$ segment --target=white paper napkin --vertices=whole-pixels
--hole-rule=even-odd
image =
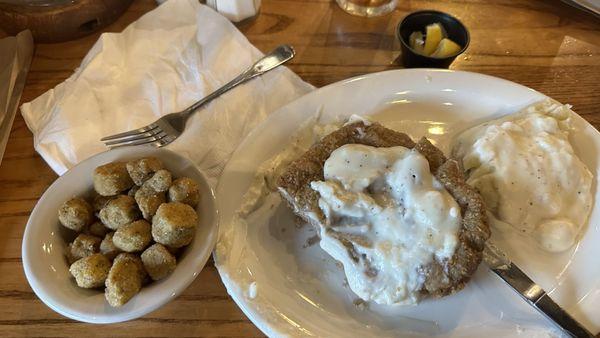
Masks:
[[[166,114],[182,110],[233,78],[263,55],[224,17],[194,0],[169,0],[128,27],[121,33],[104,33],[99,39],[70,78],[32,101],[21,106],[22,115],[33,134],[35,148],[58,175],[90,156],[107,149],[99,140],[101,137],[143,126]],[[168,148],[186,156],[208,175],[214,185],[230,155],[248,132],[278,108],[315,88],[284,67],[279,68],[234,89],[198,111],[188,122],[186,131]]]

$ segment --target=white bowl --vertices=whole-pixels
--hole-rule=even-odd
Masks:
[[[194,280],[206,263],[215,244],[217,236],[216,211],[214,204],[214,195],[205,178],[190,161],[169,150],[146,147],[126,147],[98,154],[80,163],[55,181],[40,198],[30,217],[25,230],[22,247],[22,256],[25,273],[29,284],[40,299],[53,310],[67,317],[80,321],[92,323],[112,323],[126,321],[140,317],[158,308],[177,296]],[[57,211],[61,204],[70,197],[87,195],[93,190],[92,173],[97,166],[114,161],[153,156],[159,158],[175,177],[187,176],[199,183],[201,190],[201,201],[197,209],[200,221],[193,241],[178,258],[177,266],[173,273],[161,281],[151,283],[122,307],[114,308],[108,305],[102,291],[78,288],[68,270],[69,266],[65,258],[67,243],[64,236],[70,232],[59,224]]]

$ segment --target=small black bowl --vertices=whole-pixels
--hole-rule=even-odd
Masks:
[[[439,68],[448,68],[458,55],[462,54],[468,47],[470,40],[469,32],[463,24],[457,19],[447,13],[431,10],[413,12],[406,16],[400,23],[397,28],[397,36],[401,43],[403,66],[409,68],[428,67]],[[460,51],[455,55],[444,58],[437,58],[425,56],[417,53],[410,47],[409,40],[410,35],[416,31],[425,31],[426,26],[435,23],[440,23],[444,28],[449,38],[462,47]]]

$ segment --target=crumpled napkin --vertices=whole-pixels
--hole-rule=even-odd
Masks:
[[[170,0],[142,17],[120,33],[104,33],[86,56],[80,66],[70,78],[32,101],[21,105],[22,115],[33,134],[35,148],[54,171],[60,174],[86,158],[108,149],[98,140],[105,136],[143,126],[166,114],[182,110],[235,77],[263,55],[224,17],[195,0]],[[229,157],[248,132],[275,110],[315,88],[284,67],[280,67],[232,90],[195,113],[188,122],[186,131],[168,148],[189,158],[207,175],[214,186]]]

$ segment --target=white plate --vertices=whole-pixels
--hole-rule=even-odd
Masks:
[[[542,94],[512,82],[479,74],[438,70],[396,70],[354,78],[319,89],[282,108],[251,133],[233,155],[224,172],[217,190],[217,204],[220,215],[220,234],[215,255],[217,266],[229,293],[246,314],[262,331],[271,336],[289,335],[338,336],[394,336],[431,335],[473,337],[484,335],[519,336],[545,335],[551,331],[557,333],[553,326],[482,265],[464,291],[438,300],[427,300],[414,307],[370,306],[363,310],[352,303],[356,298],[348,288],[343,286],[343,271],[316,245],[305,247],[306,240],[315,234],[308,226],[297,228],[288,209],[275,198],[266,202],[273,204],[249,219],[247,226],[231,221],[260,164],[281,151],[301,125],[318,116],[320,124],[344,120],[352,114],[367,115],[393,129],[405,132],[415,138],[426,136],[431,139],[448,155],[448,141],[459,131],[475,122],[514,112],[532,103],[547,98]],[[545,258],[525,242],[498,238],[499,244],[507,250],[517,264],[546,289],[564,307],[596,333],[600,328],[600,309],[594,305],[600,303],[600,266],[596,259],[600,254],[599,206],[596,202],[584,238],[575,250]],[[597,178],[600,133],[577,115],[571,141],[584,162]],[[600,201],[594,180],[595,200]]]
[[[190,161],[169,150],[149,147],[126,147],[98,154],[82,162],[57,179],[45,192],[36,205],[30,217],[25,230],[22,247],[23,264],[27,280],[38,297],[53,310],[67,317],[80,321],[94,323],[113,323],[134,319],[153,311],[177,296],[192,282],[204,266],[209,257],[217,237],[216,210],[214,204],[214,195],[205,178]],[[164,279],[144,287],[139,293],[123,306],[118,308],[109,307],[102,291],[79,288],[71,277],[65,255],[67,244],[64,237],[69,232],[60,225],[58,219],[58,209],[65,200],[74,196],[86,196],[93,190],[92,173],[97,166],[110,162],[139,158],[153,155],[160,159],[175,177],[190,177],[200,184],[201,201],[196,209],[200,219],[194,239],[179,257],[177,266],[173,273]]]

